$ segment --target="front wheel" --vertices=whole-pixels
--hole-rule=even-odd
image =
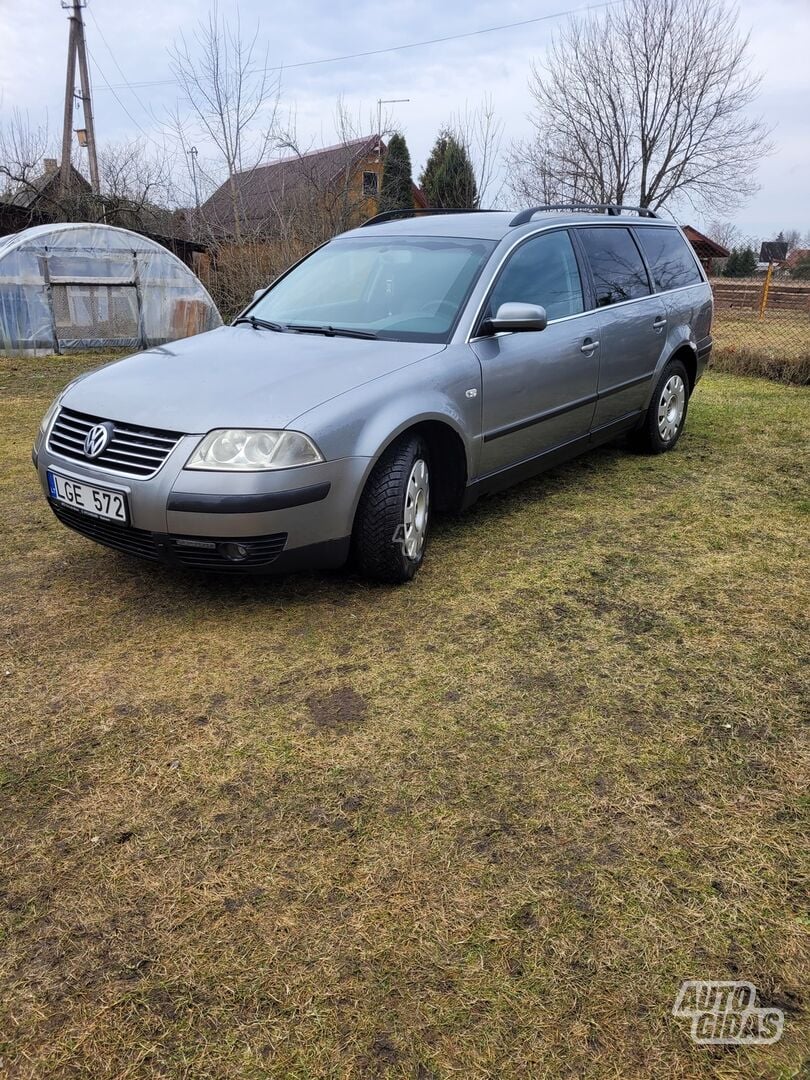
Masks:
[[[417,434],[404,435],[387,449],[372,471],[361,496],[356,517],[353,538],[355,560],[362,574],[373,580],[393,584],[406,582],[412,579],[423,561],[430,522],[430,463],[426,444]]]
[[[683,430],[687,414],[689,398],[689,383],[685,366],[679,359],[668,363],[658,381],[642,424],[632,437],[632,442],[638,450],[652,454],[666,452],[675,446]]]

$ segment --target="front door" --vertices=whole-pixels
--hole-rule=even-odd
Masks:
[[[600,346],[599,317],[596,312],[586,313],[583,286],[570,235],[564,229],[532,237],[514,251],[496,280],[483,316],[493,316],[501,304],[511,302],[532,303],[545,308],[549,321],[544,331],[514,332],[476,338],[471,344],[481,363],[483,441],[478,475],[485,476],[587,436],[594,411],[598,381]]]

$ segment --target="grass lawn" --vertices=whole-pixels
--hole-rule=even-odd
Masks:
[[[606,448],[438,525],[419,580],[401,589],[375,588],[338,574],[241,581],[182,576],[99,548],[58,526],[40,495],[28,455],[32,434],[53,393],[87,360],[0,360],[0,509],[4,550],[0,570],[0,1075],[11,1078],[410,1078],[414,1080],[532,1080],[543,1077],[799,1077],[808,1059],[807,778],[800,725],[806,703],[810,391],[757,380],[710,374],[695,394],[686,433],[676,452],[653,459]],[[785,1010],[785,1037],[770,1048],[696,1048],[670,1007],[685,978],[751,980],[762,1003]]]

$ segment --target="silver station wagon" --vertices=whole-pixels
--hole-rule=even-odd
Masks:
[[[42,420],[33,455],[45,494],[58,520],[92,540],[132,555],[197,570],[262,572],[343,565],[350,557],[362,574],[382,582],[411,580],[423,560],[433,512],[459,512],[477,499],[623,434],[649,454],[672,450],[682,433],[691,392],[708,364],[713,297],[700,265],[678,226],[651,213],[613,206],[541,207],[518,212],[394,212],[383,214],[321,246],[263,290],[230,326],[120,359],[78,378],[61,393]]]

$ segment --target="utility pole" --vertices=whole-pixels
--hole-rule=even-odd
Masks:
[[[75,72],[76,50],[75,21],[72,14],[69,18],[69,36],[63,125],[61,165],[60,170],[60,186],[62,197],[66,194],[70,186],[70,166],[75,90]]]
[[[61,169],[60,173],[62,193],[66,193],[70,185],[70,154],[72,138],[72,117],[75,94],[75,70],[78,57],[82,105],[88,152],[88,159],[92,192],[96,195],[100,195],[100,187],[94,124],[82,10],[86,0],[62,0],[62,7],[70,11],[69,20],[70,25],[69,38]]]
[[[192,238],[196,239],[199,227],[200,204],[196,170],[196,161],[198,153],[196,146],[192,146],[187,152],[190,158],[195,202],[196,214],[192,231]]]
[[[199,214],[200,206],[199,195],[196,171],[196,160],[198,153],[196,146],[192,146],[188,152],[187,152],[191,160],[191,168],[195,201],[196,210]]]

